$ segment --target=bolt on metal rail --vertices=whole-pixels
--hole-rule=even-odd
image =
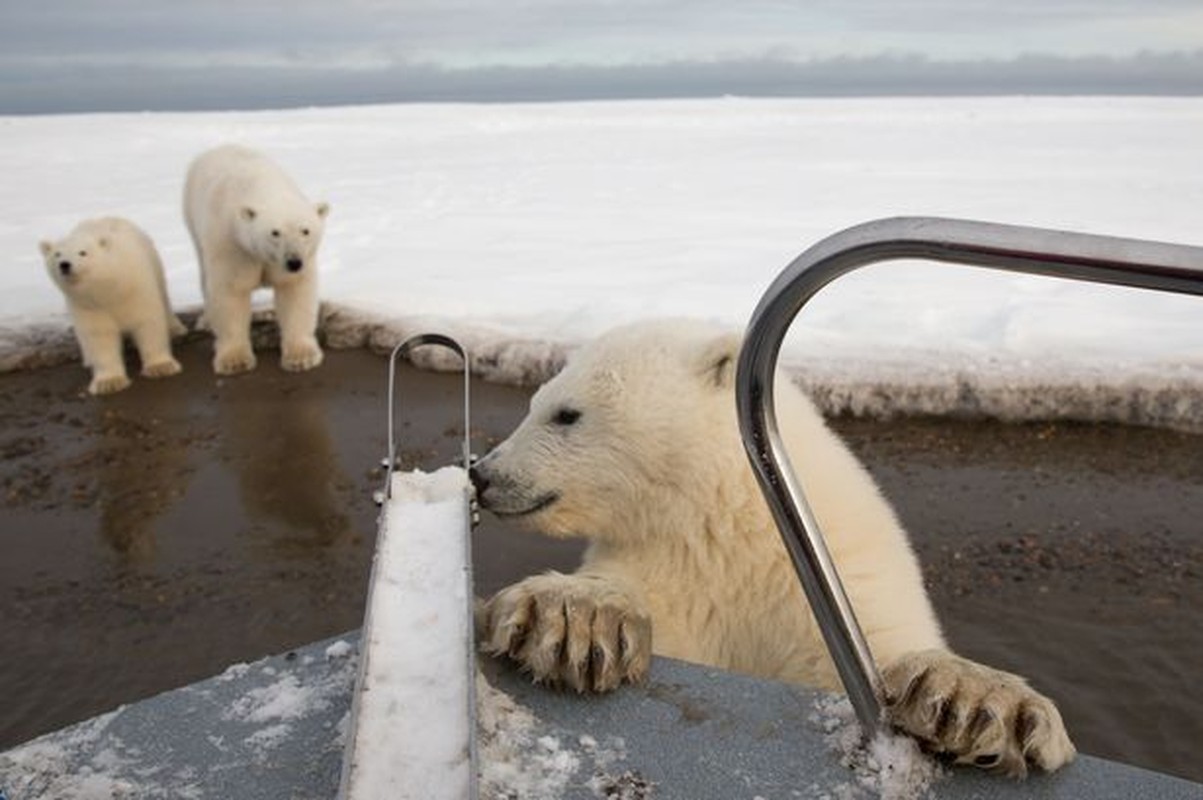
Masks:
[[[839,232],[815,244],[792,261],[765,292],[749,323],[737,367],[737,408],[744,446],[841,679],[866,735],[883,726],[881,681],[870,650],[844,590],[818,524],[784,450],[778,428],[774,404],[774,379],[781,343],[800,309],[823,287],[843,274],[868,264],[897,259],[922,259],[1092,282],[1203,296],[1203,247],[926,216],[873,220]]]

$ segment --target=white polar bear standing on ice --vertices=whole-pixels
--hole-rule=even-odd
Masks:
[[[223,145],[197,156],[188,170],[184,195],[184,216],[198,255],[207,320],[216,337],[213,369],[219,374],[234,374],[254,369],[256,362],[250,337],[252,291],[263,286],[272,286],[281,341],[281,367],[292,372],[318,367],[324,357],[316,338],[318,311],[316,256],[329,206],[325,203],[311,203],[283,170],[261,153],[239,145]]]
[[[582,566],[572,575],[552,573],[530,577],[499,592],[484,605],[479,620],[485,649],[515,659],[539,681],[600,692],[645,677],[652,653],[827,689],[839,688],[838,678],[740,442],[733,381],[740,339],[701,323],[676,321],[636,324],[609,332],[574,355],[561,373],[534,394],[526,420],[472,470],[481,505],[501,516],[525,517],[533,527],[555,537],[586,537],[590,543]],[[957,761],[1022,776],[1030,764],[1052,771],[1075,756],[1057,707],[1018,677],[960,658],[948,650],[906,535],[867,471],[827,426],[810,400],[787,380],[780,379],[776,412],[782,434],[877,663],[882,665],[890,720],[937,751],[953,754]]]
[[[123,335],[130,335],[138,349],[144,377],[159,377],[177,374],[182,368],[171,352],[171,337],[187,331],[171,311],[161,259],[150,237],[132,222],[117,216],[84,220],[59,242],[44,240],[39,245],[48,273],[66,298],[84,363],[93,373],[88,389],[94,395],[120,391],[130,385],[123,358]]]

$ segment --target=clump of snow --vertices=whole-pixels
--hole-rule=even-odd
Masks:
[[[327,658],[332,650],[343,663],[318,678],[307,679],[304,683],[292,672],[280,672],[266,665],[262,670],[263,674],[275,677],[274,681],[264,686],[252,688],[233,701],[222,713],[222,719],[264,726],[247,735],[245,742],[253,748],[259,758],[266,757],[268,752],[287,740],[295,723],[330,708],[331,704],[348,692],[352,685],[357,668],[357,660],[354,656],[354,647],[343,639],[327,647]],[[245,674],[253,665],[240,664],[228,668],[219,679],[224,680]]]
[[[821,695],[816,699],[810,721],[822,731],[829,746],[840,755],[841,763],[852,772],[853,781],[835,786],[819,795],[819,800],[860,800],[873,797],[883,800],[918,800],[927,796],[929,788],[945,774],[941,767],[921,751],[917,743],[909,737],[880,731],[866,743],[848,698],[838,695]]]
[[[608,737],[603,743],[587,733],[573,737],[553,735],[533,713],[504,692],[492,686],[479,672],[476,681],[478,750],[479,762],[478,786],[481,800],[558,800],[570,786],[585,785],[598,797],[613,800],[645,800],[652,797],[653,784],[629,769],[612,775],[611,768],[619,769],[627,756],[625,741],[619,737]],[[590,775],[587,779],[581,776],[582,771]]]
[[[468,487],[468,474],[463,468],[447,466],[439,469],[432,473],[425,473],[420,470],[414,470],[408,473],[395,473],[393,477],[392,496],[394,501],[402,503],[432,504],[437,503],[466,503],[466,491]],[[457,528],[445,531],[449,535],[462,533]],[[438,546],[441,541],[437,540],[433,543]],[[453,517],[452,523],[459,523]]]
[[[327,647],[324,654],[327,660],[332,660],[346,658],[354,652],[353,646],[347,640],[340,640],[333,643]]]

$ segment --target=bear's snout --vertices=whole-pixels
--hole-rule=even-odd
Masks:
[[[61,275],[66,276],[70,275],[72,268],[72,263],[67,260],[63,260],[59,262],[58,267]]]
[[[294,273],[299,272],[303,267],[303,261],[300,257],[292,256],[286,260],[285,266],[288,271]]]
[[[469,478],[476,492],[478,499],[486,491],[490,484],[489,480],[476,466],[472,466],[469,470]]]

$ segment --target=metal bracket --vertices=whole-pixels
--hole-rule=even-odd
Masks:
[[[373,501],[380,507],[391,497],[393,472],[397,469],[396,413],[396,365],[398,357],[418,347],[432,345],[442,346],[455,352],[462,360],[463,388],[463,438],[461,456],[461,465],[468,470],[474,461],[471,451],[470,438],[470,358],[465,348],[450,336],[436,333],[426,333],[412,336],[399,344],[392,350],[389,359],[387,398],[388,407],[387,420],[387,432],[388,450],[381,463],[385,470],[384,486],[373,494]],[[479,521],[479,511],[474,492],[471,502],[471,519],[474,527]]]

